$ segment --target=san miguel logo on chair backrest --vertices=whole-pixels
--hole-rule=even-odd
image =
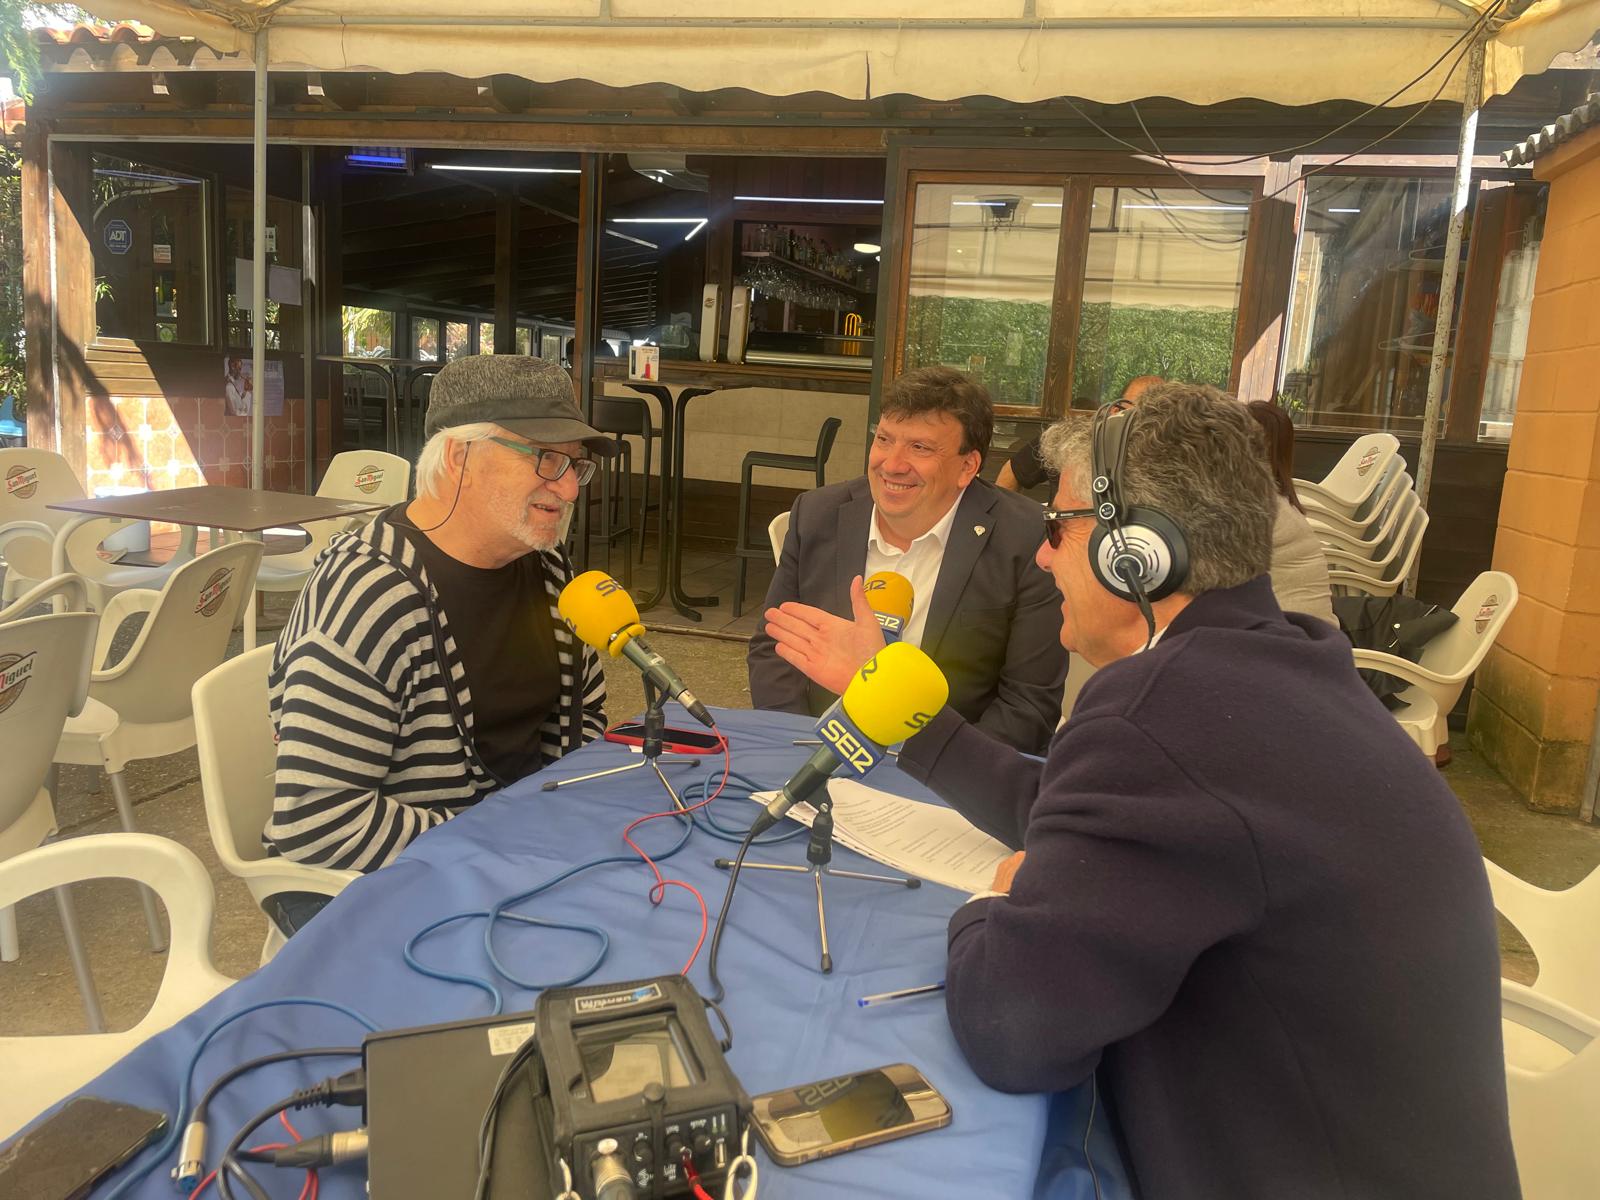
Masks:
[[[384,474],[383,468],[370,465],[361,469],[355,478],[354,485],[361,493],[370,495],[375,492],[381,484]]]
[[[1500,602],[1497,595],[1491,594],[1482,601],[1474,617],[1475,629],[1478,634],[1482,634],[1485,630],[1500,606]]]
[[[1380,452],[1379,447],[1371,447],[1362,457],[1356,466],[1356,470],[1359,477],[1364,477],[1378,457]]]
[[[0,714],[4,712],[20,698],[33,672],[37,656],[35,651],[22,655],[0,655]]]
[[[233,572],[233,568],[219,568],[209,578],[201,591],[194,612],[209,618],[218,611],[229,588]]]
[[[6,472],[5,485],[7,494],[22,500],[31,499],[38,488],[38,473],[36,468],[18,465],[11,468]]]

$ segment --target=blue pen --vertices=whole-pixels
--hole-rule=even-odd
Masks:
[[[865,996],[858,999],[858,1007],[865,1007],[939,993],[945,989],[945,981],[941,980],[937,983]]]

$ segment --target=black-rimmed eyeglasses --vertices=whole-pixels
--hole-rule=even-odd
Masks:
[[[1047,540],[1053,549],[1059,549],[1063,540],[1065,522],[1075,519],[1097,516],[1097,509],[1090,507],[1059,510],[1046,507],[1042,512]]]
[[[489,440],[525,455],[536,459],[536,473],[545,480],[553,482],[563,477],[570,467],[576,471],[578,484],[582,486],[590,482],[598,467],[594,460],[583,458],[575,458],[562,452],[511,439],[493,436]]]

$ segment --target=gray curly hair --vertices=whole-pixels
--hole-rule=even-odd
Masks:
[[[1275,510],[1275,486],[1258,447],[1257,428],[1246,407],[1227,394],[1209,386],[1169,383],[1150,388],[1138,400],[1119,482],[1124,504],[1160,509],[1183,530],[1189,549],[1190,571],[1180,592],[1189,595],[1237,586],[1269,571]],[[1040,453],[1079,497],[1090,498],[1092,418],[1085,414],[1072,416],[1046,430]]]

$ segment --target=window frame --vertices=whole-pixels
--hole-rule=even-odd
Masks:
[[[1263,171],[1200,168],[1185,178],[1169,168],[1142,164],[1132,156],[1109,156],[1061,151],[1053,155],[1049,170],[1019,169],[1016,149],[963,153],[963,162],[978,164],[955,169],[940,165],[918,165],[919,160],[948,156],[946,151],[902,154],[901,201],[897,215],[900,252],[892,266],[894,291],[884,352],[888,379],[903,373],[917,188],[924,185],[1055,187],[1063,191],[1063,207],[1058,246],[1045,374],[1038,406],[996,404],[996,418],[1054,420],[1068,412],[1087,268],[1089,224],[1094,190],[1099,187],[1157,187],[1195,189],[1195,175],[1204,181],[1200,186],[1248,191],[1253,208],[1247,227],[1238,311],[1228,386],[1237,389],[1248,346],[1244,315],[1256,301],[1252,253],[1265,206],[1255,203],[1263,193]]]

